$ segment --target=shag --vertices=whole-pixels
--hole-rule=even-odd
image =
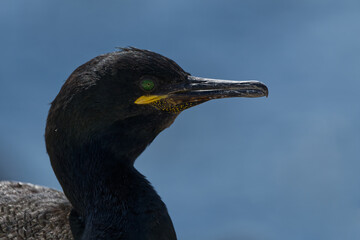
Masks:
[[[236,81],[218,80],[191,76],[173,61],[154,52],[132,48],[126,48],[118,51],[98,56],[77,68],[69,77],[52,103],[49,111],[45,133],[46,147],[54,172],[62,187],[64,193],[52,189],[19,182],[0,182],[0,239],[44,239],[107,240],[176,240],[176,234],[165,204],[144,176],[134,168],[134,162],[159,133],[172,124],[179,113],[186,109],[213,99],[233,97],[260,97],[268,95],[268,89],[263,83],[256,81]]]

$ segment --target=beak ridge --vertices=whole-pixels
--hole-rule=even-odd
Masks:
[[[164,103],[168,106],[173,106],[186,105],[187,108],[213,99],[236,97],[245,97],[249,98],[264,97],[268,97],[268,89],[266,85],[256,80],[238,81],[223,80],[206,78],[191,76],[189,75],[187,81],[184,83],[169,86],[168,91],[160,94],[152,95],[145,95],[138,98],[135,102],[135,104],[152,104],[160,102]]]

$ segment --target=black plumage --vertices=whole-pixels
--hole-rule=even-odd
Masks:
[[[45,235],[58,230],[57,238],[62,239],[71,239],[70,228],[74,239],[90,240],[95,239],[128,239],[171,240],[176,239],[175,231],[165,205],[145,177],[134,168],[133,164],[136,159],[161,131],[170,126],[181,111],[212,99],[228,97],[256,97],[267,96],[268,91],[265,85],[256,81],[245,81],[241,82],[196,78],[186,72],[173,61],[153,52],[131,48],[98,56],[76,69],[67,80],[52,103],[49,112],[45,134],[46,147],[55,173],[69,202],[65,198],[59,191],[40,188],[32,194],[33,198],[30,209],[35,212],[29,217],[7,218],[7,214],[25,216],[28,209],[29,194],[24,194],[37,186],[16,183],[2,182],[0,186],[3,194],[0,199],[0,237],[13,236],[8,239],[19,239],[19,224],[11,224],[19,220],[28,227],[31,221],[35,226],[42,226],[36,231],[29,230],[29,239],[37,239],[38,235],[45,239],[57,239]],[[38,216],[46,214],[49,209],[62,212],[54,215],[41,224],[37,223]],[[36,205],[40,199],[47,204]]]

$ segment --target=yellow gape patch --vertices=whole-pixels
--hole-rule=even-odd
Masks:
[[[144,105],[148,104],[152,106],[153,106],[159,110],[174,113],[178,113],[182,111],[196,105],[201,103],[199,102],[190,102],[176,103],[170,99],[172,98],[167,95],[144,95],[140,97],[133,103]]]
[[[168,95],[144,95],[140,97],[133,103],[138,104],[149,104],[156,101],[163,99],[168,97]]]

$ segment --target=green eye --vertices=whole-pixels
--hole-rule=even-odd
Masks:
[[[143,89],[143,90],[148,91],[150,91],[154,89],[155,85],[154,81],[153,81],[149,79],[144,79],[146,80],[142,80],[140,84]]]

